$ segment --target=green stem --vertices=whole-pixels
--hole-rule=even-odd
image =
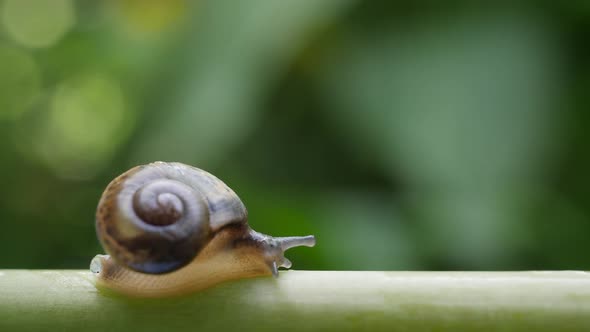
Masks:
[[[281,272],[278,280],[273,277],[244,280],[224,284],[203,292],[179,298],[150,300],[131,299],[98,292],[94,286],[92,273],[86,271],[68,270],[0,270],[0,331],[32,330],[39,331],[192,331],[341,331],[345,330],[394,331],[590,331],[590,273],[573,271],[553,272],[391,272],[293,271]]]

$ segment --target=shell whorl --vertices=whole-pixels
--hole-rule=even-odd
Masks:
[[[158,274],[173,271],[189,263],[209,241],[215,231],[226,225],[233,223],[247,223],[246,209],[236,194],[221,181],[209,173],[185,164],[157,162],[131,169],[111,182],[103,194],[97,213],[97,234],[107,252],[122,265],[140,272]]]

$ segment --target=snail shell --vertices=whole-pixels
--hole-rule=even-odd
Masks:
[[[120,175],[107,186],[100,200],[96,216],[96,227],[98,238],[108,255],[97,255],[91,263],[91,269],[97,276],[97,286],[107,288],[130,295],[154,297],[181,294],[210,287],[222,281],[264,275],[278,275],[278,267],[290,268],[291,262],[284,257],[284,251],[295,246],[314,246],[315,240],[314,236],[275,238],[256,232],[249,227],[247,220],[247,210],[235,192],[216,177],[200,169],[180,163],[155,162],[150,164],[136,167]]]

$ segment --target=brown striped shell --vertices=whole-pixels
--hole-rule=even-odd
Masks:
[[[97,276],[97,285],[130,295],[145,297],[157,297],[184,293],[202,289],[226,280],[265,275],[278,276],[278,267],[291,268],[291,262],[283,255],[287,249],[298,246],[315,246],[314,236],[292,237],[273,237],[253,231],[247,223],[247,210],[237,195],[218,178],[198,168],[175,162],[155,162],[133,168],[113,180],[104,191],[97,208],[96,227],[98,237],[108,255],[98,255],[91,261],[91,269]]]
[[[180,163],[155,162],[151,164],[136,167],[119,176],[110,183],[104,192],[97,209],[96,224],[98,237],[106,251],[119,263],[139,272],[156,274],[173,271],[189,263],[219,229],[230,224],[247,224],[247,210],[236,194],[220,180],[205,171]]]

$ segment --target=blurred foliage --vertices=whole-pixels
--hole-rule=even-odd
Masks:
[[[413,4],[385,1],[302,0],[208,1],[156,0],[142,1],[0,0],[0,183],[0,268],[84,268],[100,249],[94,233],[94,211],[102,190],[111,179],[134,165],[157,160],[180,161],[208,170],[230,185],[249,207],[250,222],[256,230],[277,236],[315,234],[319,242],[315,249],[297,249],[289,253],[296,269],[589,269],[590,201],[589,189],[590,103],[590,7],[584,1],[556,3],[545,1],[506,5],[476,5],[455,0],[444,6],[426,0]]]

